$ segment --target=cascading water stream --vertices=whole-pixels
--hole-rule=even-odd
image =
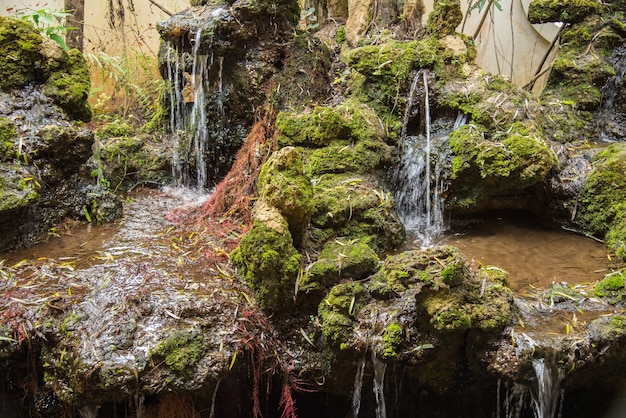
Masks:
[[[385,363],[377,358],[375,353],[372,351],[372,361],[374,372],[373,390],[376,403],[376,418],[386,418],[386,409],[384,393],[384,381],[386,369],[386,363]]]
[[[211,123],[207,115],[207,101],[211,88],[210,80],[212,67],[218,66],[214,88],[215,106],[219,114],[224,117],[224,100],[223,77],[224,56],[215,58],[212,52],[203,53],[201,49],[203,30],[199,27],[195,34],[191,53],[182,51],[179,47],[173,46],[167,50],[167,65],[168,77],[172,84],[169,92],[170,98],[170,118],[169,122],[174,141],[174,146],[172,162],[174,178],[179,186],[189,186],[193,184],[200,190],[204,190],[209,187],[209,157],[212,138],[210,127]],[[185,70],[185,63],[191,61],[191,73]]]
[[[531,401],[535,418],[555,418],[560,416],[559,399],[562,403],[563,396],[560,386],[564,376],[564,372],[554,364],[546,362],[546,358],[532,359],[532,365],[537,381],[537,385],[536,392],[532,392],[532,397]],[[558,415],[555,414],[559,411]]]
[[[626,90],[624,79],[626,75],[626,44],[615,49],[610,59],[615,70],[615,74],[606,82],[602,89],[602,96],[600,108],[598,112],[598,121],[601,139],[605,141],[614,141],[626,139],[626,106],[618,102]]]
[[[363,382],[363,378],[365,367],[366,361],[364,356],[357,367],[357,372],[355,376],[355,380],[353,390],[352,409],[354,418],[357,418],[359,414],[361,403],[361,393]]]
[[[443,200],[441,192],[445,190],[444,177],[445,170],[449,163],[449,157],[448,134],[465,123],[465,115],[460,113],[453,125],[434,136],[431,121],[428,84],[428,72],[421,70],[415,74],[406,104],[400,140],[400,163],[394,174],[394,183],[396,187],[396,199],[399,215],[408,233],[415,235],[415,241],[420,243],[422,248],[432,247],[445,230]],[[424,135],[409,135],[408,128],[414,106],[419,105],[416,101],[422,97],[422,114],[424,130]]]

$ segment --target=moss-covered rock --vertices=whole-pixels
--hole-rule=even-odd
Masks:
[[[599,12],[602,6],[601,3],[595,0],[533,0],[530,4],[528,10],[528,18],[531,23],[543,23],[552,22],[575,23],[580,22],[590,15]]]
[[[626,176],[626,144],[613,144],[596,156],[592,171],[586,181],[579,200],[579,210],[576,221],[579,226],[589,233],[605,237],[607,245],[611,251],[624,259],[626,258]]]
[[[267,204],[256,202],[264,209],[257,209],[255,220],[251,229],[242,239],[238,247],[231,253],[230,258],[233,265],[238,268],[245,282],[255,293],[260,304],[264,308],[279,311],[285,311],[291,304],[294,296],[295,282],[300,272],[300,264],[301,256],[295,248],[287,223],[278,210]]]
[[[396,247],[403,242],[405,235],[404,228],[397,215],[393,198],[390,192],[381,187],[380,182],[371,176],[355,176],[351,174],[332,175],[328,174],[314,179],[314,205],[311,221],[313,228],[313,241],[317,242],[317,247],[321,249],[325,242],[336,237],[343,239],[361,239],[379,254]]]
[[[318,316],[320,319],[322,334],[332,348],[345,348],[345,344],[352,338],[353,318],[358,309],[363,306],[366,293],[364,287],[357,282],[340,283],[333,287],[328,294],[320,304],[318,310]]]
[[[451,177],[453,191],[447,204],[450,208],[461,209],[468,208],[479,203],[485,198],[505,192],[519,192],[542,181],[556,162],[556,157],[544,141],[539,131],[522,125],[514,125],[508,134],[497,140],[486,140],[484,134],[471,125],[467,125],[451,133],[450,138],[450,145],[454,156]]]
[[[385,329],[383,335],[383,358],[394,358],[398,355],[398,351],[401,344],[405,341],[404,336],[404,332],[401,325],[396,322],[391,322]]]
[[[44,92],[50,97],[61,107],[70,118],[86,122],[90,121],[92,116],[92,110],[87,100],[91,84],[89,69],[85,59],[81,52],[75,49],[68,52],[60,67],[56,71],[52,72],[46,82]]]
[[[327,146],[334,142],[343,141],[350,143],[367,140],[382,139],[385,133],[379,118],[368,106],[354,99],[349,99],[336,107],[318,106],[309,113],[303,113],[282,112],[277,115],[276,126],[279,133],[277,141],[279,146],[304,146],[314,148]]]
[[[594,295],[603,299],[612,304],[623,302],[626,291],[625,281],[626,277],[623,271],[618,271],[610,274],[595,284],[592,291]]]
[[[14,145],[17,134],[15,126],[10,119],[4,117],[0,117],[0,162],[5,161],[12,160],[15,156]]]
[[[373,273],[377,269],[379,261],[378,255],[365,242],[350,240],[342,241],[338,239],[325,245],[318,258],[307,270],[301,282],[300,289],[304,291],[324,289],[325,287],[338,281],[342,278],[350,278],[354,280],[362,279]]]
[[[483,268],[476,273],[470,272],[468,264],[458,249],[454,247],[445,246],[423,251],[405,252],[388,258],[385,262],[382,273],[387,285],[396,294],[417,290],[416,297],[418,316],[417,320],[424,326],[431,326],[438,331],[449,331],[476,328],[490,332],[498,332],[508,324],[512,313],[512,298],[507,285],[507,276],[502,270],[492,267]]]
[[[142,134],[134,136],[116,135],[105,137],[105,133],[96,131],[96,135],[100,137],[98,150],[93,156],[99,160],[100,168],[96,167],[91,175],[103,175],[105,180],[109,183],[111,188],[115,190],[122,190],[137,184],[146,183],[150,184],[157,183],[167,183],[171,176],[171,150],[168,146],[159,136],[150,134]],[[129,131],[122,125],[112,130],[120,134]],[[108,134],[114,133],[105,128]]]
[[[40,73],[43,62],[43,58],[39,50],[42,42],[42,38],[38,31],[31,25],[23,21],[7,17],[0,17],[0,90],[8,90],[21,87],[40,78]]]
[[[38,180],[18,165],[4,163],[0,163],[0,214],[6,212],[12,213],[16,210],[26,207],[38,197],[41,186]]]
[[[456,29],[463,20],[463,16],[460,4],[460,0],[439,0],[434,2],[433,11],[429,14],[426,29],[426,33],[430,35],[436,35],[439,37],[443,37],[447,35],[451,35],[455,33]]]
[[[312,210],[313,190],[311,183],[308,177],[304,175],[304,166],[300,152],[295,147],[286,147],[275,152],[263,166],[259,175],[258,182],[259,195],[271,205],[277,208],[287,221],[294,244],[300,246],[311,217]]]
[[[184,375],[188,373],[193,373],[199,360],[203,357],[204,346],[202,333],[198,332],[182,330],[174,330],[151,351],[150,355],[154,364],[158,364],[163,361],[169,370],[175,374],[180,375]]]
[[[416,41],[406,41],[390,40],[379,45],[369,45],[351,50],[346,56],[345,60],[356,72],[348,85],[354,96],[367,103],[381,116],[390,135],[398,134],[401,114],[404,110],[413,79],[413,72],[422,69],[434,70],[438,79],[443,80],[460,76],[464,73],[464,65],[472,61],[476,51],[464,38],[449,36],[442,39],[432,36]]]

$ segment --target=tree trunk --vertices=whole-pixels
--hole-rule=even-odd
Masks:
[[[72,13],[72,15],[67,17],[66,27],[74,29],[67,31],[66,42],[69,48],[75,48],[83,52],[84,28],[84,4],[85,0],[64,0],[64,9]]]

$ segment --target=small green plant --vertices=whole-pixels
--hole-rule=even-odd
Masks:
[[[319,24],[317,16],[315,15],[315,11],[316,11],[314,7],[311,7],[301,13],[301,25],[305,30],[310,31],[319,28]]]
[[[22,21],[29,21],[33,23],[37,29],[61,46],[66,51],[69,49],[64,38],[68,30],[74,30],[77,28],[67,27],[64,24],[67,17],[72,15],[72,13],[64,10],[41,9],[28,13],[19,15]]]

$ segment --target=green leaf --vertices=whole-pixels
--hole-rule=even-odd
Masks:
[[[58,44],[60,45],[62,49],[66,51],[69,49],[65,42],[65,40],[60,35],[53,33],[48,36]]]

